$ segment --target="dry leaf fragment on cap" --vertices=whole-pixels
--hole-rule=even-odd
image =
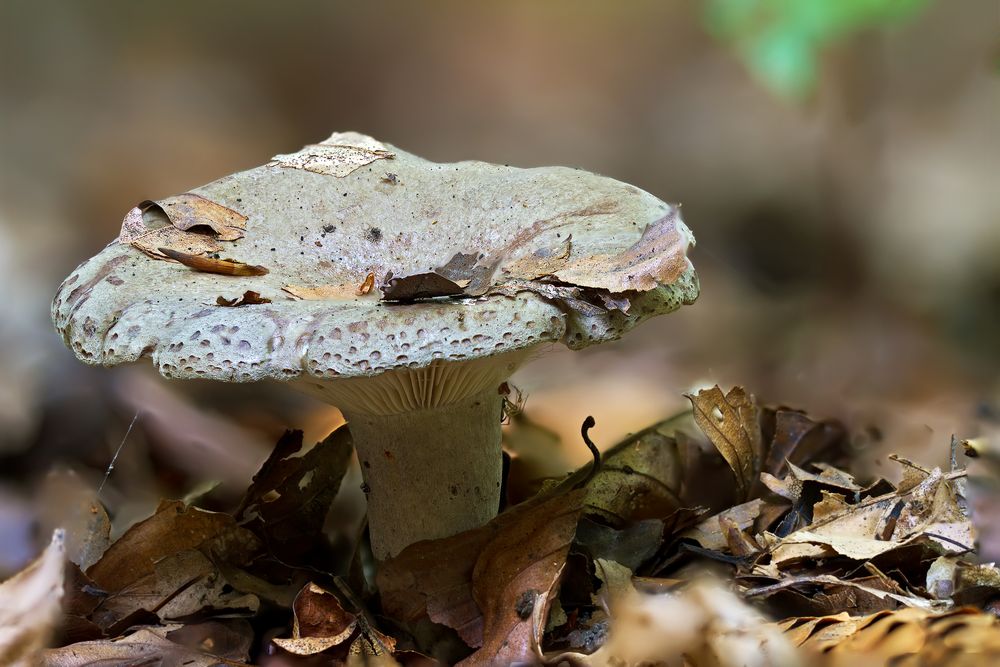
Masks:
[[[356,296],[363,296],[369,294],[374,287],[375,281],[375,276],[374,272],[369,272],[364,280],[358,288],[356,292]]]
[[[258,276],[265,275],[269,272],[267,268],[257,265],[253,265],[230,259],[218,259],[210,257],[205,257],[178,251],[171,248],[162,247],[157,249],[161,254],[168,258],[176,261],[196,271],[223,275],[238,276]]]
[[[250,290],[246,290],[242,296],[233,298],[227,298],[220,295],[216,301],[216,305],[227,307],[239,307],[249,305],[255,305],[272,303],[270,299],[262,296],[257,292]]]
[[[434,272],[426,272],[407,276],[391,277],[380,287],[383,301],[407,302],[463,294],[463,287],[454,281],[448,279]]]
[[[129,211],[124,218],[118,239],[119,243],[132,245],[152,257],[161,259],[164,255],[160,249],[166,248],[191,254],[217,253],[223,247],[220,242],[232,242],[244,237],[248,218],[234,210],[195,193],[185,193],[157,201],[144,201]]]
[[[391,159],[395,154],[379,142],[367,136],[351,132],[335,133],[325,140],[317,144],[308,145],[296,153],[276,155],[272,159],[271,164],[279,167],[300,169],[319,174],[344,178],[359,168],[380,159]]]
[[[350,284],[309,286],[289,284],[281,287],[282,290],[297,299],[309,301],[320,301],[346,299],[351,297],[358,296],[356,288]]]
[[[184,231],[168,225],[148,232],[131,240],[130,244],[150,257],[156,259],[166,259],[167,255],[163,252],[163,248],[192,255],[201,255],[217,253],[223,250],[222,244],[211,235]]]

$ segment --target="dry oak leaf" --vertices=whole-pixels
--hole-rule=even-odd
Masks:
[[[237,615],[251,615],[259,611],[260,601],[256,596],[236,590],[207,556],[196,550],[187,550],[166,556],[155,563],[153,571],[105,598],[91,615],[91,619],[106,631],[128,623],[142,612],[153,614],[162,622],[180,621],[208,611],[218,614]]]
[[[685,396],[692,402],[694,420],[732,469],[735,476],[739,497],[746,498],[757,477],[763,458],[762,436],[759,420],[759,410],[753,397],[741,387],[734,387],[725,395],[718,386]]]
[[[56,530],[53,534],[52,541],[39,558],[17,574],[0,584],[0,664],[11,667],[32,667],[38,664],[38,657],[49,641],[60,620],[62,613],[61,604],[64,593],[63,571],[66,560],[63,530]]]
[[[114,639],[83,642],[45,651],[39,663],[45,667],[103,667],[107,666],[204,667],[252,667],[245,663],[189,649],[168,639],[167,634],[181,630],[181,624],[155,627],[143,627],[128,635]]]
[[[234,518],[228,514],[211,512],[188,506],[179,501],[162,501],[153,515],[129,528],[86,573],[102,590],[116,592],[153,573],[157,562],[166,557],[187,550],[209,547],[223,557],[230,556],[240,559],[249,559],[259,546],[256,539],[249,531],[238,526]]]
[[[909,667],[981,667],[1000,661],[1000,621],[991,614],[965,607],[941,615],[913,607],[856,617],[843,613],[834,616],[794,618],[781,621],[777,625],[793,643],[805,651],[811,663],[823,667],[854,667],[870,665],[899,665]]]
[[[353,614],[345,611],[335,595],[311,582],[297,595],[293,605],[293,623],[292,638],[276,638],[272,640],[276,645],[293,654],[303,656],[313,655],[344,643],[353,635],[358,625],[357,617]]]
[[[574,489],[567,483],[508,510],[483,527],[443,539],[426,541],[411,545],[380,567],[377,580],[385,614],[396,619],[414,621],[424,616],[454,629],[469,646],[482,648],[465,660],[466,665],[505,664],[519,660],[535,661],[539,618],[543,630],[551,592],[557,584],[582,511],[585,489]]]
[[[859,560],[867,560],[917,540],[934,544],[942,553],[960,553],[973,549],[974,531],[970,520],[963,512],[951,487],[950,479],[965,475],[961,472],[945,474],[935,468],[921,483],[902,493],[894,492],[863,500],[814,520],[811,524],[791,533],[777,542],[771,552],[772,564],[780,568],[785,563],[805,557],[824,557],[833,553]]]
[[[710,580],[699,580],[678,593],[645,594],[636,589],[629,571],[618,563],[600,560],[595,563],[596,574],[605,584],[597,596],[611,618],[607,641],[593,654],[567,653],[545,655],[545,664],[554,665],[570,663],[591,667],[645,667],[649,665],[704,667],[795,667],[805,664],[791,643],[756,611],[718,583]]]

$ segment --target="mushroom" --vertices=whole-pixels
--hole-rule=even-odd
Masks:
[[[693,302],[700,288],[687,252],[694,239],[674,207],[633,186],[581,170],[559,167],[522,169],[479,162],[433,163],[358,133],[338,133],[319,143],[172,198],[142,203],[127,213],[119,238],[77,268],[60,287],[53,304],[53,322],[67,344],[83,362],[112,366],[148,356],[165,378],[206,378],[223,382],[282,381],[340,408],[348,421],[365,479],[372,546],[376,558],[387,559],[415,541],[448,536],[486,523],[500,507],[502,385],[519,366],[546,345],[561,342],[574,349],[618,338],[643,320]]]

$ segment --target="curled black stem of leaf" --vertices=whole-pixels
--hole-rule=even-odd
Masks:
[[[582,438],[592,454],[594,459],[590,470],[584,479],[574,485],[574,489],[582,488],[588,485],[589,483],[600,470],[602,461],[600,452],[589,436],[589,430],[594,427],[596,423],[593,416],[587,416],[582,425],[581,430],[581,434]]]

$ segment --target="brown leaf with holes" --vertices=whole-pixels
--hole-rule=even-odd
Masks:
[[[263,297],[257,292],[250,290],[246,290],[242,296],[230,299],[220,296],[217,299],[216,304],[223,307],[237,307],[249,305],[255,305],[271,303],[271,299]]]
[[[741,387],[735,387],[725,394],[716,386],[710,389],[701,390],[695,395],[686,395],[692,404],[695,421],[733,470],[736,480],[739,497],[745,499],[756,479],[762,463],[763,455],[762,437],[759,420],[759,412],[754,398]]]
[[[296,153],[288,154],[280,154],[273,157],[270,164],[282,168],[300,169],[318,174],[343,178],[359,168],[380,159],[392,159],[396,156],[382,144],[370,137],[347,132],[348,133],[335,133],[320,143],[308,145]]]
[[[268,269],[262,266],[253,265],[230,259],[217,259],[179,251],[168,247],[156,248],[162,255],[196,271],[215,274],[235,276],[260,276],[269,273]]]
[[[321,554],[323,523],[353,457],[353,442],[348,428],[340,427],[304,454],[299,456],[303,444],[301,431],[286,431],[276,445],[271,455],[255,475],[236,513],[244,525],[264,540],[273,554],[285,562],[299,565]]]

